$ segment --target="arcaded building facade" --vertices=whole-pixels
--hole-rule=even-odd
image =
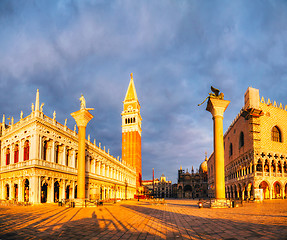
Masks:
[[[0,175],[0,199],[13,200],[21,202],[40,203],[50,203],[57,202],[63,199],[70,199],[77,198],[77,166],[78,138],[76,127],[72,130],[66,127],[66,122],[62,124],[56,121],[56,115],[55,111],[52,119],[43,113],[43,105],[39,106],[39,92],[37,92],[35,105],[32,103],[32,110],[30,115],[24,118],[22,112],[18,122],[14,123],[13,118],[8,125],[4,116],[2,121],[0,142],[1,146]],[[116,158],[109,154],[109,150],[101,146],[101,143],[91,142],[89,135],[86,141],[86,199],[92,200],[121,199],[126,199],[133,198],[136,193],[137,176],[142,173],[138,173],[134,165],[124,159]],[[132,141],[132,139],[128,139],[125,141]],[[128,112],[125,117],[129,117]]]
[[[245,94],[244,100],[244,106],[224,135],[225,176],[225,190],[227,198],[254,199],[258,189],[262,189],[263,197],[265,199],[285,198],[287,194],[287,113],[287,108],[281,104],[259,97],[259,90],[249,87]],[[208,161],[208,170],[209,196],[214,197],[214,155],[212,154]]]

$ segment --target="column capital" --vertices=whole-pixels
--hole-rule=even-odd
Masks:
[[[86,127],[88,123],[93,117],[93,115],[87,110],[89,109],[83,108],[85,109],[81,109],[75,112],[71,113],[71,115],[75,120],[77,124],[78,127]],[[92,110],[94,109],[90,109],[88,110]]]
[[[210,112],[211,112],[212,116],[215,117],[223,117],[223,115],[228,106],[230,102],[231,101],[219,99],[210,97],[207,104],[206,110]]]

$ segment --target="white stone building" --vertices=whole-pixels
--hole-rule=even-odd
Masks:
[[[52,203],[64,199],[72,199],[77,197],[77,162],[78,140],[76,129],[72,130],[66,127],[66,121],[64,125],[56,121],[56,114],[54,113],[53,119],[45,115],[42,109],[39,105],[39,92],[37,92],[35,107],[32,104],[32,111],[30,115],[24,118],[21,112],[20,121],[15,124],[12,118],[10,124],[5,124],[5,115],[3,118],[0,141],[1,147],[0,174],[0,199],[13,200],[20,202],[41,203],[47,202]],[[112,156],[100,144],[92,143],[89,138],[86,141],[86,198],[91,200],[96,199],[102,200],[109,199],[122,199],[133,198],[136,193],[136,170],[119,159]]]

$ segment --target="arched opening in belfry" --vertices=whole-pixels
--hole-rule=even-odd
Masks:
[[[58,181],[57,180],[54,184],[54,202],[59,202],[59,194],[60,186]]]
[[[41,203],[46,203],[47,201],[48,184],[45,182],[43,184],[42,182],[41,191]]]
[[[264,181],[262,181],[259,186],[260,189],[263,189],[263,195],[264,199],[269,199],[270,197],[270,191],[268,183]]]
[[[24,202],[29,202],[29,180],[27,179],[25,179],[24,184]]]

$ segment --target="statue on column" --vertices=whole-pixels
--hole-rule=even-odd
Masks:
[[[214,93],[209,93],[209,96],[205,98],[205,100],[201,103],[197,105],[200,106],[208,99],[211,98],[216,98],[222,100],[224,100],[224,94],[221,92],[219,95],[220,90],[215,88],[212,86],[211,87],[211,91]]]
[[[84,97],[83,94],[82,94],[79,100],[80,100],[81,104],[81,109],[86,109],[86,102]]]

